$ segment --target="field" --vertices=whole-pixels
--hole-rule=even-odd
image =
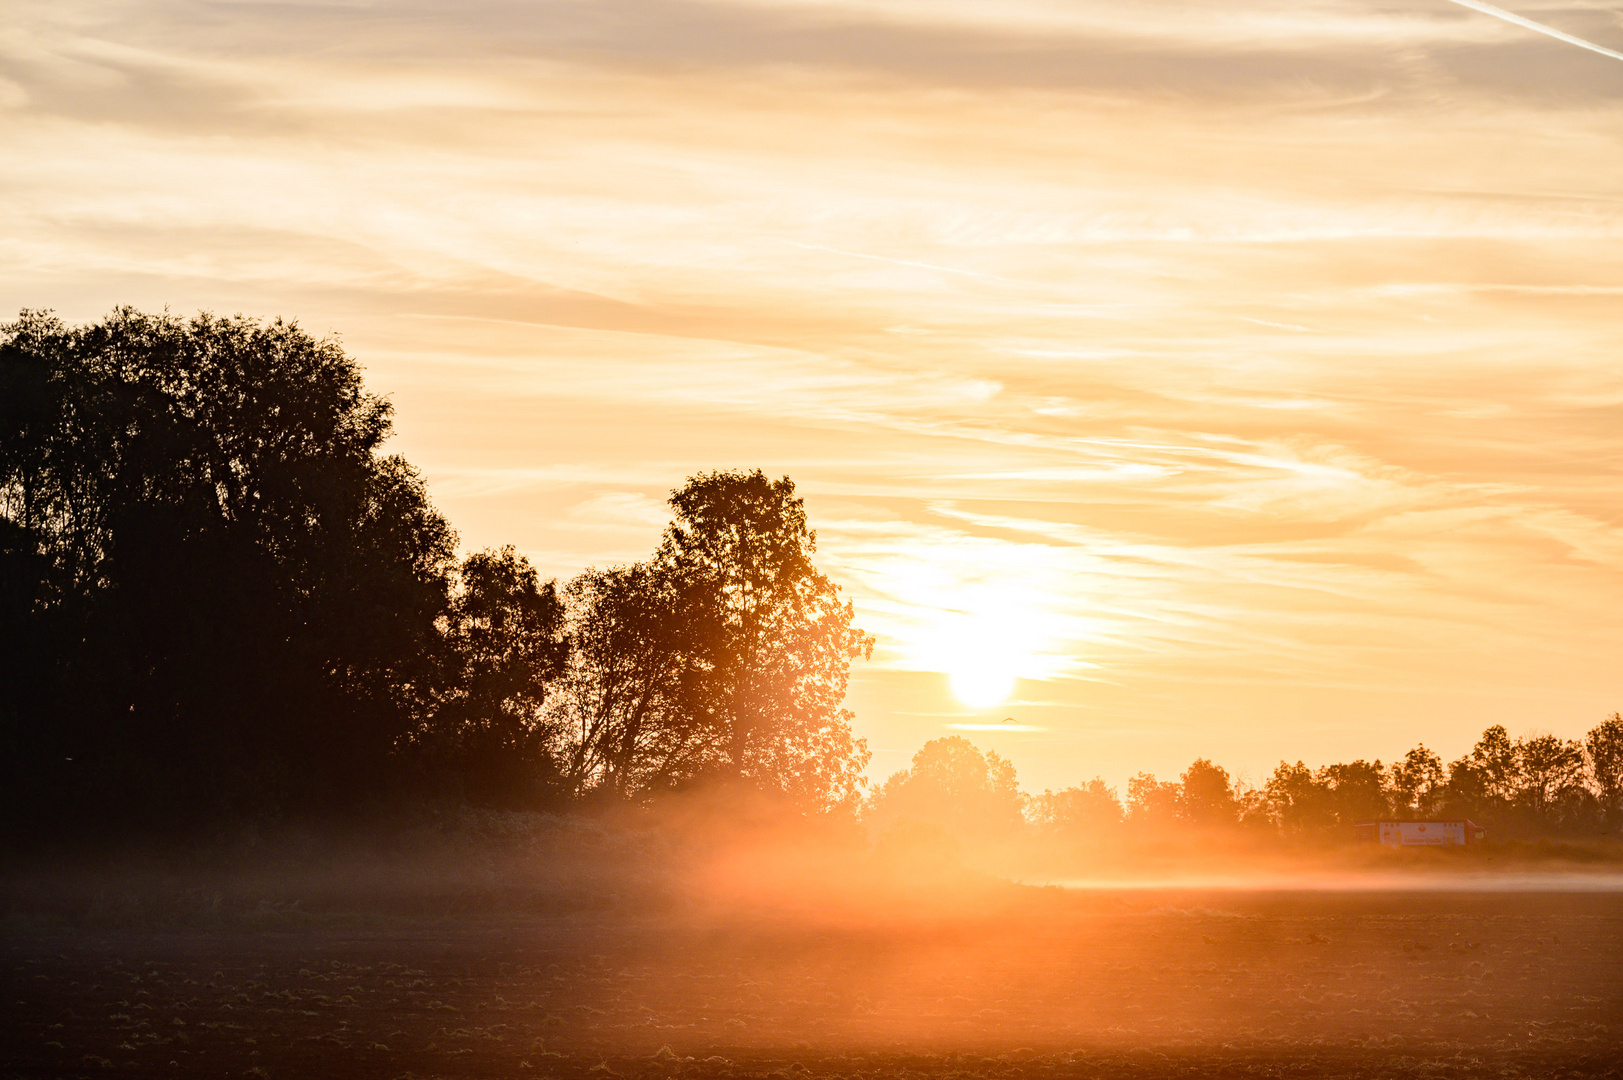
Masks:
[[[1623,895],[1608,892],[1106,891],[1079,893],[1029,889],[956,913],[891,911],[868,919],[770,918],[744,911],[571,910],[361,919],[292,918],[219,928],[13,928],[3,940],[5,1016],[0,1077],[133,1075],[188,1077],[402,1077],[869,1078],[1256,1076],[1623,1076]]]

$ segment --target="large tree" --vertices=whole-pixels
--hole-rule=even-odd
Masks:
[[[657,572],[674,580],[683,595],[683,627],[697,664],[690,701],[695,723],[718,732],[724,769],[733,776],[773,789],[807,805],[853,807],[860,793],[861,772],[868,759],[866,744],[851,733],[851,713],[843,708],[851,660],[870,656],[874,639],[852,625],[853,607],[840,599],[839,590],[812,562],[817,542],[789,477],[773,480],[756,470],[700,473],[670,498],[675,516],[653,561]]]
[[[1182,790],[1179,783],[1159,780],[1155,775],[1142,771],[1129,778],[1125,806],[1126,820],[1137,829],[1153,829],[1171,826],[1180,819]]]
[[[1453,771],[1463,771],[1468,774],[1459,786],[1467,789],[1474,785],[1480,788],[1482,797],[1505,804],[1514,800],[1519,789],[1516,746],[1503,725],[1493,725],[1485,730],[1469,755],[1454,764]]]
[[[635,799],[702,780],[726,780],[775,792],[808,809],[855,808],[868,755],[843,706],[851,660],[869,655],[873,639],[852,625],[853,609],[812,562],[816,542],[791,481],[753,472],[708,472],[694,477],[670,498],[675,515],[652,559],[644,563],[586,571],[564,589],[571,654],[547,709],[560,769],[573,790]]]
[[[1336,824],[1332,790],[1322,769],[1317,773],[1300,761],[1293,764],[1282,761],[1262,787],[1262,800],[1269,816],[1283,832],[1290,834],[1306,834],[1325,830]]]
[[[1360,759],[1349,763],[1336,763],[1321,767],[1316,774],[1320,784],[1328,793],[1328,803],[1336,823],[1344,828],[1389,816],[1392,812],[1385,785],[1385,770],[1379,759],[1373,763]]]
[[[175,816],[344,802],[382,783],[390,748],[418,720],[436,692],[437,619],[445,607],[455,539],[409,464],[378,452],[390,429],[390,405],[363,390],[359,368],[334,341],[313,339],[294,324],[202,315],[186,320],[123,308],[93,326],[72,327],[45,313],[27,312],[0,331],[0,626],[5,634],[6,788],[18,812],[67,813]]]

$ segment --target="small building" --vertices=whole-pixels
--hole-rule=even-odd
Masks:
[[[1361,841],[1393,847],[1422,846],[1462,846],[1482,840],[1486,831],[1467,819],[1448,820],[1405,821],[1391,820],[1363,823],[1354,826],[1355,833]]]

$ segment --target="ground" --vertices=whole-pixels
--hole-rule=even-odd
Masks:
[[[286,918],[227,929],[14,928],[5,934],[0,1077],[132,1075],[191,1077],[401,1077],[872,1078],[1255,1076],[1623,1076],[1623,897],[1616,893],[1028,891],[972,914],[825,920],[595,910],[468,915],[456,918]]]

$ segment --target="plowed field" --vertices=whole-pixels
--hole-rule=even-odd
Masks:
[[[0,1077],[441,1077],[834,1078],[1019,1078],[1202,1076],[1623,1076],[1623,898],[1615,894],[1188,893],[1055,894],[1049,891],[977,916],[855,925],[751,919],[599,914],[472,916],[457,921],[347,920],[276,929],[11,931],[4,939]]]

